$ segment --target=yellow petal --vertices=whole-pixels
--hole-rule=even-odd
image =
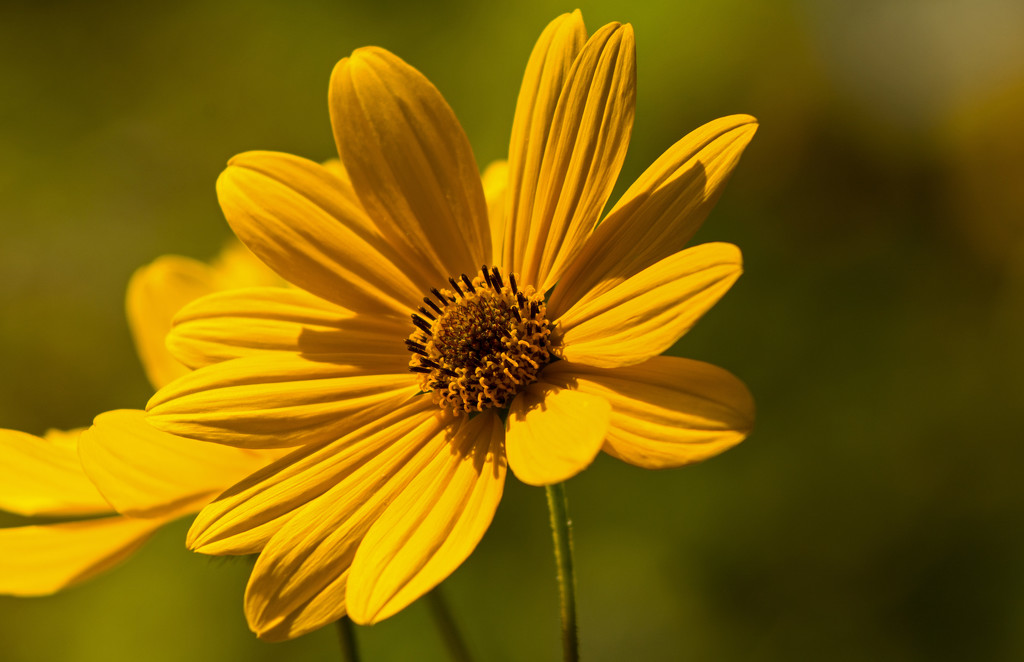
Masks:
[[[488,165],[482,175],[482,183],[488,210],[488,216],[491,234],[492,251],[486,263],[499,266],[501,258],[501,244],[503,240],[506,198],[508,179],[508,166],[506,161],[498,160]]]
[[[113,512],[111,507],[89,480],[83,470],[78,456],[77,443],[54,442],[13,430],[0,430],[0,456],[4,457],[0,465],[0,509],[21,515],[73,516]]]
[[[349,352],[386,353],[391,350],[405,351],[396,339],[404,338],[412,327],[407,318],[358,315],[295,288],[259,288],[216,293],[189,304],[176,316],[173,328],[167,338],[167,348],[181,361],[193,369],[227,360],[274,351],[281,351],[305,354],[322,354],[343,351]]]
[[[272,458],[266,454],[177,437],[157,430],[145,421],[145,412],[136,410],[117,410],[99,415],[89,429],[82,433],[79,449],[82,465],[87,475],[119,513],[137,517],[151,517],[163,515],[190,505],[196,510],[229,485],[265,465]]]
[[[597,31],[579,53],[568,75],[553,116],[538,177],[537,187],[521,269],[522,282],[535,285],[540,292],[553,287],[567,264],[578,252],[593,229],[613,187],[624,159],[633,123],[636,85],[635,46],[632,29],[629,25],[609,24]]]
[[[187,543],[191,549],[207,554],[244,554],[260,552],[269,540],[296,512],[341,482],[353,480],[352,475],[368,463],[378,468],[383,460],[391,467],[407,450],[394,443],[398,438],[415,447],[414,436],[432,438],[447,422],[429,397],[417,396],[409,401],[343,438],[325,445],[304,446],[245,478],[222,494],[200,512],[189,531]]]
[[[419,300],[421,289],[406,276],[404,260],[372,223],[365,213],[341,192],[344,183],[320,164],[290,155],[268,152],[251,152],[234,157],[217,181],[218,197],[226,218],[238,237],[263,261],[288,281],[318,296],[344,307],[362,312],[405,315]]]
[[[475,548],[490,524],[502,494],[506,469],[502,446],[502,431],[497,415],[486,411],[471,420],[463,419],[448,441],[448,445],[394,500],[366,534],[353,560],[347,587],[348,614],[355,623],[371,624],[391,616],[439,584],[464,561]]]
[[[72,453],[77,453],[78,443],[80,434],[86,428],[76,428],[69,430],[62,430],[50,428],[44,433],[43,438],[47,442],[67,450]]]
[[[165,338],[171,327],[172,319],[181,307],[199,297],[214,291],[214,278],[212,269],[207,265],[195,260],[178,256],[164,256],[137,270],[130,279],[127,294],[127,317],[138,354],[151,384],[158,389],[188,372],[188,368],[175,359],[165,348]]]
[[[754,420],[754,402],[745,385],[729,372],[709,364],[677,357],[658,356],[639,364],[623,368],[607,369],[584,366],[563,361],[548,366],[544,372],[544,379],[602,397],[611,403],[612,410],[604,451],[636,466],[653,469],[679,466],[707,459],[739,443],[751,432]]]
[[[356,193],[350,177],[347,170],[338,158],[333,158],[323,162],[323,166],[339,179],[339,192],[359,207],[363,206]]]
[[[117,516],[77,522],[9,528],[0,528],[0,594],[23,596],[41,596],[51,594],[84,581],[120,563],[141,546],[153,531],[166,523],[167,519],[138,519]]]
[[[746,115],[735,115],[713,121],[690,133],[665,152],[626,192],[586,243],[582,251],[571,263],[553,292],[548,307],[549,314],[556,317],[589,292],[589,296],[600,294],[658,261],[682,249],[700,226],[718,199],[732,171],[757,128],[756,119]]]
[[[224,246],[219,254],[211,263],[215,291],[254,287],[284,287],[287,283],[258,258],[243,244],[235,238],[231,238]]]
[[[510,468],[519,480],[530,485],[541,486],[561,482],[570,478],[589,466],[600,450],[605,438],[609,422],[610,406],[604,398],[542,382],[538,382],[516,397],[510,408],[506,424],[506,451]]]
[[[148,421],[165,432],[194,439],[250,448],[281,448],[333,440],[358,427],[377,414],[376,407],[403,401],[418,390],[417,381],[407,368],[407,358],[398,354],[380,355],[348,354],[303,356],[281,352],[248,357],[211,365],[186,375],[160,390],[150,401]]]
[[[437,471],[447,457],[457,456],[450,442],[451,417],[435,408],[414,416],[409,424],[374,426],[363,442],[377,449],[349,467],[341,464],[327,478],[338,477],[338,482],[324,481],[328,490],[300,510],[273,536],[258,559],[246,591],[245,609],[250,626],[260,637],[272,641],[292,638],[334,621],[346,612],[346,588],[350,567],[360,541],[376,520],[419,476]]]
[[[734,245],[722,243],[709,243],[681,251],[654,264],[602,294],[581,299],[555,323],[560,326],[563,344],[562,357],[570,361],[601,367],[618,367],[636,364],[662,353],[695,324],[697,320],[721,298],[741,274],[741,254]]]
[[[336,65],[331,77],[329,99],[332,124],[339,153],[365,209],[387,236],[406,238],[410,263],[424,267],[422,289],[443,284],[448,276],[474,272],[490,253],[491,241],[479,171],[467,137],[439,91],[419,72],[386,50],[373,47],[359,49]]]
[[[530,226],[541,166],[544,160],[556,106],[572,64],[586,41],[586,32],[581,14],[577,9],[573,13],[560,15],[545,28],[534,47],[528,62],[517,101],[509,149],[508,193],[502,265],[508,270],[522,274],[523,260],[530,237]]]

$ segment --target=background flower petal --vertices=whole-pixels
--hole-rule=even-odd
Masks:
[[[21,515],[72,516],[106,513],[112,512],[112,508],[86,476],[80,463],[76,443],[58,443],[15,430],[0,430],[0,455],[4,459],[0,464],[0,509]]]
[[[465,133],[442,95],[421,73],[390,52],[378,47],[356,49],[352,56],[339,61],[331,76],[329,99],[332,125],[340,157],[367,212],[386,236],[405,239],[400,248],[425,290],[445,283],[448,276],[474,272],[492,251],[486,206],[476,161]]]
[[[670,148],[649,167],[624,194],[586,242],[582,250],[570,264],[552,294],[547,309],[555,318],[587,293],[594,297],[660,260],[683,249],[717,201],[732,171],[757,128],[756,119],[747,115],[734,115],[712,121],[690,133]]]
[[[604,398],[542,382],[538,382],[516,397],[511,406],[506,423],[506,449],[509,465],[518,479],[527,484],[538,486],[552,484],[567,480],[589,466],[600,450],[605,438],[609,422],[610,406]]]
[[[602,367],[617,367],[635,364],[662,353],[695,324],[698,319],[717,302],[738,278],[742,270],[740,251],[730,243],[708,243],[681,251],[660,261],[598,296],[588,296],[578,302],[558,320],[563,341],[562,356],[569,361]]]
[[[139,357],[151,384],[156,390],[188,372],[188,368],[170,354],[165,347],[165,337],[170,329],[174,315],[188,302],[214,291],[213,279],[210,267],[202,262],[181,256],[169,255],[159,258],[150,264],[140,268],[134,273],[129,282],[126,299],[127,317]]]
[[[91,578],[121,562],[141,546],[153,531],[168,522],[166,518],[140,519],[116,516],[84,521],[46,525],[37,525],[0,529],[0,594],[23,596],[39,596],[48,595]]]
[[[262,466],[275,457],[267,452],[248,451],[227,446],[177,437],[158,430],[146,422],[145,412],[138,410],[117,410],[98,415],[92,426],[81,434],[79,452],[83,469],[103,495],[119,513],[137,517],[160,516],[189,505],[196,509],[232,483]]]
[[[487,206],[491,237],[491,254],[487,260],[487,264],[496,265],[501,261],[501,249],[504,233],[509,170],[507,161],[498,160],[489,164],[482,174],[481,179]]]
[[[750,433],[754,422],[754,401],[746,386],[728,371],[706,363],[678,357],[658,356],[645,362],[624,368],[606,369],[574,364],[568,361],[557,362],[546,369],[544,375],[546,380],[604,398],[611,404],[611,416],[603,451],[637,466],[653,469],[679,466],[707,459],[739,443]]]

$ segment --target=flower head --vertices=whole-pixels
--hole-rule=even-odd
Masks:
[[[508,163],[487,169],[483,185],[467,138],[437,89],[399,57],[379,48],[361,48],[335,66],[329,92],[331,119],[343,169],[332,172],[297,156],[257,151],[234,157],[218,181],[218,196],[231,228],[252,251],[297,288],[214,295],[191,304],[179,316],[168,342],[194,371],[161,390],[149,404],[149,421],[175,434],[244,448],[295,447],[288,455],[233,487],[203,510],[188,535],[191,548],[212,554],[260,553],[244,603],[251,627],[264,639],[291,639],[347,614],[357,623],[373,623],[394,614],[444,579],[469,555],[487,528],[500,499],[507,465],[524,482],[538,486],[563,481],[587,467],[601,449],[639,467],[671,467],[707,458],[741,441],[752,427],[753,403],[743,384],[724,370],[696,361],[660,356],[720,298],[740,274],[740,253],[728,243],[683,247],[706,216],[757,125],[748,115],[718,119],[683,138],[658,159],[597,224],[624,159],[634,115],[635,67],[631,26],[610,23],[587,38],[579,12],[558,17],[543,32],[529,60],[515,115]]]

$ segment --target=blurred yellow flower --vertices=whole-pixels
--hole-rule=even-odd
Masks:
[[[145,422],[143,411],[121,410],[101,414],[88,430],[50,431],[42,438],[12,430],[0,430],[0,510],[28,517],[40,516],[70,520],[0,529],[0,594],[28,596],[49,594],[84,581],[128,558],[159,526],[184,515],[196,512],[225,488],[281,454],[248,451],[180,439],[154,429]],[[164,340],[175,312],[192,299],[223,289],[280,282],[278,278],[236,241],[231,243],[211,266],[180,256],[165,256],[136,272],[129,285],[127,299],[128,317],[140,358],[155,389],[188,370],[164,350]]]
[[[203,509],[189,533],[189,547],[211,555],[261,552],[247,587],[244,610],[254,631],[269,641],[293,638],[348,614],[356,623],[376,623],[400,610],[446,578],[473,550],[490,523],[502,493],[507,464],[523,482],[539,486],[566,480],[586,467],[600,450],[642,467],[671,467],[702,460],[742,441],[753,425],[753,402],[744,384],[722,369],[696,361],[660,356],[720,298],[741,273],[740,252],[729,244],[684,245],[703,221],[757,126],[749,115],[719,118],[681,139],[652,165],[597,225],[624,159],[635,111],[635,52],[631,26],[608,24],[588,38],[579,11],[556,18],[543,32],[529,60],[516,109],[508,163],[490,167],[482,182],[468,139],[440,92],[419,72],[385,49],[363,47],[337,64],[330,80],[330,112],[343,172],[286,154],[254,151],[233,158],[217,183],[220,203],[237,237],[295,288],[214,294],[185,307],[168,339],[173,352],[194,371],[160,390],[148,405],[151,423],[177,435],[245,448],[300,447],[244,480]]]

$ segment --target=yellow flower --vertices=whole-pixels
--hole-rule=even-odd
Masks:
[[[345,615],[364,625],[389,617],[442,581],[471,553],[489,525],[502,493],[506,464],[526,484],[543,485],[566,480],[587,466],[601,449],[639,467],[671,467],[707,458],[741,441],[753,425],[753,401],[743,384],[726,371],[697,361],[660,356],[722,296],[741,272],[739,251],[728,243],[683,247],[706,216],[757,125],[751,116],[723,117],[684,137],[655,162],[597,225],[624,158],[634,115],[635,61],[632,27],[610,23],[588,38],[579,11],[551,22],[531,55],[517,104],[508,163],[487,170],[483,187],[468,139],[436,87],[398,57],[380,48],[361,48],[335,66],[328,91],[332,124],[344,171],[330,172],[310,161],[281,153],[251,152],[234,157],[218,182],[219,201],[237,237],[295,288],[212,295],[185,307],[168,339],[179,358],[196,370],[159,391],[149,404],[149,421],[181,436],[249,448],[300,447],[227,491],[202,511],[188,534],[190,548],[215,555],[260,552],[244,598],[249,625],[266,640],[296,637]]]
[[[50,431],[42,438],[12,430],[0,430],[0,510],[28,517],[42,516],[70,521],[0,529],[0,593],[25,596],[49,594],[84,581],[126,559],[162,524],[198,510],[225,488],[279,456],[184,440],[156,430],[145,422],[143,411],[121,410],[101,414],[87,431]],[[166,256],[137,271],[129,284],[127,301],[129,321],[140,357],[155,389],[188,370],[171,356],[162,345],[176,310],[199,296],[227,288],[275,283],[279,280],[243,247],[233,242],[211,266],[180,256]]]

